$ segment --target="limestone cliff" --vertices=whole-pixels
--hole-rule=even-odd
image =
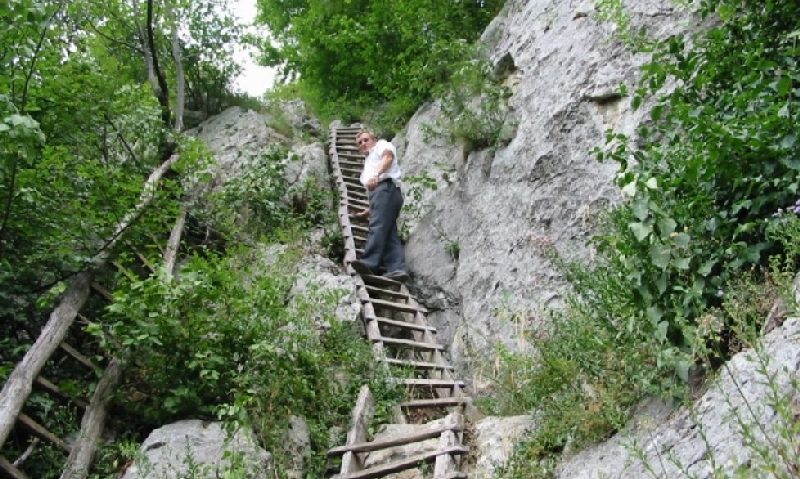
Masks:
[[[424,171],[437,180],[437,188],[424,191],[420,203],[410,198],[406,219],[411,231],[406,250],[417,288],[432,312],[430,317],[451,348],[454,363],[474,379],[477,390],[484,390],[480,372],[491,360],[493,344],[501,342],[512,348],[525,347],[518,332],[521,325],[541,321],[541,310],[560,306],[566,285],[543,254],[543,245],[552,245],[567,258],[590,259],[591,252],[586,243],[595,228],[599,214],[621,198],[613,182],[616,165],[599,163],[589,151],[604,144],[606,131],[612,128],[633,136],[647,109],[634,110],[619,93],[620,84],[633,85],[644,56],[631,54],[614,36],[614,25],[598,21],[593,1],[541,0],[510,0],[482,36],[493,62],[504,64],[511,93],[509,105],[518,127],[509,144],[496,150],[465,152],[457,145],[426,141],[423,127],[441,115],[437,102],[421,107],[395,142],[399,145],[406,175],[417,175]],[[644,26],[659,39],[683,30],[686,14],[663,1],[628,2],[634,26]]]

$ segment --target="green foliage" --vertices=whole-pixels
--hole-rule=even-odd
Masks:
[[[214,227],[228,237],[245,235],[256,238],[263,235],[274,237],[291,230],[304,230],[310,227],[331,223],[332,215],[332,192],[317,185],[312,178],[290,187],[285,177],[285,173],[291,162],[300,161],[283,146],[272,146],[264,153],[241,162],[241,171],[226,181],[206,202],[208,211],[203,214]]]
[[[279,46],[268,44],[264,46],[265,62],[278,65],[284,62],[285,77],[294,79],[298,74],[303,96],[324,118],[353,116],[361,117],[366,108],[388,101],[393,105],[383,111],[379,123],[389,125],[407,117],[419,104],[430,96],[434,86],[447,79],[453,73],[452,65],[465,57],[467,45],[478,38],[483,29],[503,5],[502,1],[464,1],[456,4],[431,0],[369,1],[259,0],[259,19],[267,25]]]
[[[217,224],[223,224],[223,230],[233,231],[237,226],[249,231],[264,232],[283,226],[288,220],[290,211],[284,200],[288,186],[283,176],[286,166],[285,162],[288,152],[285,148],[275,147],[259,156],[250,158],[242,164],[241,171],[225,183],[220,191],[209,201],[218,218]]]
[[[573,298],[565,313],[554,315],[545,331],[541,331],[541,322],[537,322],[538,332],[526,332],[525,338],[535,353],[516,353],[503,349],[498,352],[499,366],[494,372],[495,393],[481,404],[491,414],[520,414],[535,411],[538,426],[532,437],[522,444],[509,465],[504,477],[515,478],[548,477],[565,447],[574,449],[605,438],[625,424],[629,409],[645,394],[657,392],[657,385],[664,368],[659,362],[659,344],[632,321],[625,326],[599,321],[582,309],[582,305]]]
[[[442,118],[430,125],[426,125],[428,135],[443,136],[453,143],[464,142],[468,151],[490,147],[496,147],[503,139],[504,132],[512,126],[508,116],[507,100],[511,93],[510,89],[501,84],[494,74],[492,66],[483,53],[477,51],[472,53],[471,58],[455,64],[453,74],[447,83],[442,84],[435,89],[435,96],[441,99]]]
[[[496,409],[507,411],[540,411],[541,428],[521,450],[507,472],[508,477],[550,477],[561,450],[607,437],[626,422],[631,406],[647,393],[680,397],[697,363],[714,368],[742,347],[749,330],[759,330],[777,295],[770,281],[785,291],[798,266],[798,220],[793,213],[775,215],[795,204],[800,181],[796,135],[798,124],[797,67],[798,5],[790,2],[698,2],[701,16],[718,14],[721,21],[689,42],[677,37],[658,45],[638,38],[619,2],[612,0],[599,4],[606,17],[621,22],[619,31],[630,45],[653,49],[652,61],[644,66],[642,80],[631,96],[634,109],[650,101],[650,120],[639,129],[635,144],[624,135],[609,131],[605,149],[595,149],[599,158],[620,164],[617,181],[627,201],[610,212],[593,242],[597,255],[591,267],[561,263],[575,293],[562,316],[555,317],[548,340],[531,339],[538,353],[531,357],[506,354]],[[669,94],[660,93],[667,82],[676,87]],[[761,272],[769,262],[774,266],[769,276]]]
[[[115,292],[115,302],[110,307],[103,337],[109,347],[131,358],[132,364],[118,399],[146,426],[155,426],[187,415],[211,417],[216,416],[236,423],[253,424],[264,445],[280,459],[282,439],[291,414],[303,416],[309,421],[314,451],[312,470],[322,470],[325,450],[329,447],[328,429],[333,425],[346,423],[358,389],[365,382],[370,383],[384,405],[387,398],[397,394],[372,367],[372,351],[352,327],[335,319],[332,314],[343,292],[310,289],[301,295],[288,295],[296,278],[289,273],[301,252],[274,248],[260,252],[254,249],[232,252],[226,256],[193,257],[183,266],[179,277],[173,280],[158,275],[128,284]]]
[[[640,105],[645,94],[658,92],[668,78],[682,85],[675,92],[658,100],[651,110],[652,122],[640,129],[643,147],[634,150],[623,135],[609,134],[609,149],[598,156],[618,162],[622,168],[617,181],[630,200],[612,214],[610,231],[596,240],[597,249],[609,261],[609,274],[623,275],[634,294],[631,300],[641,319],[652,322],[657,339],[679,346],[686,345],[679,332],[681,324],[693,321],[707,306],[717,304],[719,288],[745,267],[764,263],[764,253],[777,247],[763,233],[772,213],[794,202],[800,180],[796,158],[797,98],[791,85],[799,79],[794,73],[797,53],[795,5],[768,2],[763,7],[732,2],[719,5],[719,11],[734,10],[725,22],[705,33],[689,51],[680,38],[671,39],[644,69],[642,84],[633,98],[634,107]],[[704,13],[711,14],[715,7],[704,3]]]

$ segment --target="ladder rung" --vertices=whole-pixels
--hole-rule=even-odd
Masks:
[[[340,455],[346,452],[354,452],[358,453],[374,451],[422,441],[440,436],[443,432],[450,431],[460,431],[461,428],[452,426],[450,427],[442,427],[440,426],[429,430],[413,433],[406,436],[394,437],[376,441],[355,443],[350,445],[346,445],[333,448],[328,451],[328,456],[333,456]]]
[[[381,359],[388,364],[392,365],[401,366],[408,366],[417,369],[430,369],[453,370],[454,368],[447,364],[439,364],[428,362],[405,360],[393,358],[386,358]]]
[[[63,391],[55,384],[42,376],[38,376],[35,381],[39,386],[53,394],[58,396],[65,400],[73,402],[79,407],[83,409],[87,409],[88,405],[85,401],[79,398],[74,398],[67,394]]]
[[[22,424],[39,437],[48,441],[64,451],[68,454],[70,453],[70,446],[63,440],[48,430],[29,416],[23,413],[18,415],[18,419]]]
[[[404,339],[386,337],[384,336],[380,336],[376,338],[375,337],[374,341],[380,341],[389,344],[412,347],[412,348],[428,350],[444,350],[444,346],[440,344],[436,343],[427,343]]]
[[[402,379],[398,381],[405,386],[413,387],[417,386],[437,388],[447,388],[464,387],[465,383],[460,380],[436,379],[423,379],[412,378],[408,379]]]
[[[373,293],[378,295],[382,295],[380,294],[391,296],[396,298],[405,299],[409,298],[408,294],[398,291],[384,289],[368,285],[366,285],[367,291],[372,294]]]
[[[97,371],[101,369],[97,366],[88,358],[81,353],[75,348],[71,346],[66,342],[62,342],[60,345],[61,349],[64,350],[67,354],[86,367]]]
[[[401,321],[382,317],[376,317],[375,319],[378,323],[403,328],[422,331],[427,331],[436,332],[436,328],[432,326]]]
[[[385,286],[389,286],[400,287],[401,283],[385,277],[377,275],[361,275],[362,279],[364,280],[366,285]],[[359,251],[358,249],[355,251]]]
[[[0,456],[0,469],[4,470],[14,479],[29,479],[27,475],[15,466],[9,461],[4,457]]]
[[[370,299],[371,303],[375,306],[383,307],[396,310],[397,311],[414,313],[418,312],[427,313],[427,309],[421,306],[416,306],[405,303],[400,303],[378,299]]]
[[[465,454],[469,452],[469,449],[463,446],[451,446],[446,448],[435,451],[420,454],[397,461],[380,465],[360,471],[339,475],[333,476],[333,479],[371,479],[383,477],[391,473],[400,471],[418,466],[422,462],[427,462],[431,461],[440,455],[451,454]]]
[[[469,397],[449,397],[447,398],[419,399],[403,402],[400,405],[401,408],[413,408],[436,407],[440,407],[457,406],[465,404],[469,401]]]

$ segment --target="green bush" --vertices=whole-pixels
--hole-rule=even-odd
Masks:
[[[511,94],[510,89],[506,87],[495,77],[492,65],[481,51],[473,51],[466,60],[454,64],[454,72],[448,82],[439,85],[435,90],[435,96],[441,99],[442,117],[427,127],[426,134],[444,137],[453,143],[464,142],[468,151],[489,147],[495,147],[500,144],[507,129],[512,127],[508,112],[507,101]]]
[[[324,452],[330,446],[328,432],[331,426],[346,424],[360,386],[368,382],[378,394],[378,399],[386,416],[387,399],[398,394],[372,366],[372,352],[352,324],[341,323],[332,315],[343,291],[310,289],[301,296],[288,297],[295,278],[290,272],[302,252],[288,248],[274,247],[260,252],[254,249],[231,251],[225,256],[210,254],[189,258],[174,281],[159,275],[127,283],[115,292],[115,301],[109,308],[102,336],[110,349],[120,356],[130,358],[124,384],[116,397],[142,430],[184,417],[219,417],[235,424],[253,424],[265,447],[280,459],[282,437],[291,414],[302,416],[309,422],[315,454],[310,471],[322,472]]]
[[[775,283],[786,297],[798,264],[798,218],[782,211],[795,208],[800,182],[797,138],[800,76],[797,69],[800,5],[793,2],[702,1],[697,4],[702,19],[717,14],[720,20],[688,43],[677,36],[660,45],[648,41],[625,25],[627,43],[653,49],[652,61],[644,66],[642,80],[631,96],[634,109],[653,97],[649,121],[639,128],[636,146],[624,135],[609,131],[605,148],[595,150],[599,158],[620,164],[617,181],[627,201],[610,212],[592,242],[597,254],[592,266],[561,264],[574,292],[563,315],[555,317],[548,341],[533,341],[538,351],[533,357],[506,354],[506,372],[497,379],[503,386],[496,408],[513,411],[539,411],[541,429],[523,445],[507,471],[507,477],[550,477],[561,450],[604,438],[624,424],[633,405],[648,393],[681,397],[692,372],[715,367],[739,349],[752,328],[758,329],[777,296],[769,285]],[[611,16],[626,19],[616,0],[610,0]],[[660,93],[668,81],[676,88],[669,94]]]
[[[464,47],[477,39],[485,27],[504,4],[501,0],[460,2],[456,4],[431,0],[328,1],[322,2],[294,1],[290,7],[283,0],[259,0],[259,17],[269,28],[279,46],[265,45],[265,61],[277,65],[283,64],[286,78],[300,77],[298,82],[302,97],[326,120],[337,117],[347,121],[348,117],[359,118],[376,105],[391,103],[377,122],[386,125],[396,124],[397,119],[409,115],[424,101],[430,97],[433,87],[447,80],[453,71],[453,65],[464,58]]]

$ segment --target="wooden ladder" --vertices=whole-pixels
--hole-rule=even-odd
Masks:
[[[334,479],[355,479],[380,478],[403,470],[416,468],[423,462],[433,463],[433,479],[467,478],[460,470],[461,456],[469,451],[462,443],[464,426],[463,411],[471,399],[465,394],[465,384],[453,377],[453,368],[443,355],[445,346],[437,342],[436,329],[427,323],[425,306],[420,305],[404,284],[382,276],[360,275],[350,265],[363,251],[368,233],[368,221],[353,215],[369,206],[367,190],[358,182],[364,158],[357,150],[355,139],[360,127],[332,128],[330,132],[329,155],[332,169],[340,199],[338,212],[345,248],[345,266],[353,281],[361,304],[366,337],[371,342],[375,359],[391,371],[413,371],[413,378],[395,378],[396,383],[406,386],[407,399],[398,405],[403,422],[438,419],[440,426],[425,431],[387,440],[367,440],[367,431],[374,407],[368,388],[364,386],[354,409],[346,444],[329,450],[329,457],[342,457],[340,470]],[[363,458],[371,452],[428,440],[439,437],[438,449],[399,460],[367,467]]]
[[[78,341],[68,342],[66,338],[76,318],[89,322],[81,313],[91,292],[96,292],[107,302],[113,299],[111,293],[93,279],[96,272],[107,267],[109,263],[118,268],[121,264],[111,261],[111,255],[124,233],[140,216],[156,196],[161,179],[179,159],[179,154],[173,154],[153,170],[145,182],[138,202],[119,221],[104,246],[71,281],[36,340],[13,370],[0,392],[0,449],[17,425],[24,427],[35,437],[23,453],[13,461],[0,456],[0,472],[15,479],[28,478],[21,466],[43,439],[68,454],[61,479],[83,478],[87,474],[104,424],[107,404],[122,373],[121,362],[113,358],[108,362],[89,400],[69,396],[42,373],[46,364],[58,350],[63,351],[68,359],[76,361],[91,371],[100,371],[99,367],[77,349],[86,346]],[[71,444],[57,436],[22,411],[35,385],[61,400],[70,401],[83,411],[78,438]],[[174,264],[174,257],[170,257],[171,249],[180,238],[176,231],[182,231],[185,212],[183,208],[168,241],[165,264]],[[151,273],[154,269],[144,256],[134,250],[134,254]]]

